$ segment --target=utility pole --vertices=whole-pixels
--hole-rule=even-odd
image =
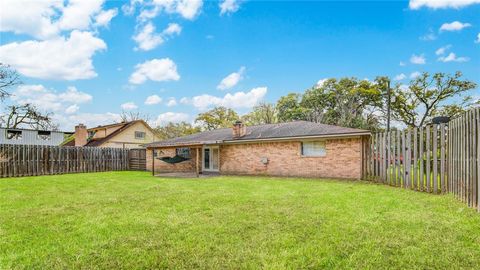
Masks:
[[[391,79],[387,79],[387,131],[386,129],[387,133],[390,131],[390,116],[391,98],[390,80]]]

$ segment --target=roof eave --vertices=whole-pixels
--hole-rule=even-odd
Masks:
[[[327,138],[346,138],[351,137],[368,136],[372,134],[368,130],[363,132],[342,133],[336,134],[312,135],[301,136],[279,137],[265,138],[247,139],[225,140],[208,141],[196,142],[174,143],[160,145],[150,144],[146,144],[142,146],[149,148],[159,148],[180,147],[199,146],[213,144],[230,144],[251,142],[268,141],[277,141],[300,140],[314,139]]]
[[[230,144],[237,143],[253,142],[262,141],[276,141],[297,140],[309,139],[332,138],[343,138],[354,137],[371,135],[371,132],[367,131],[363,132],[343,133],[335,134],[313,135],[298,136],[280,137],[273,138],[249,139],[226,140],[223,142],[226,143]]]

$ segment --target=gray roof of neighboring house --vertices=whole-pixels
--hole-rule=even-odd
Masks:
[[[246,127],[246,135],[240,138],[233,138],[232,132],[232,128],[225,128],[202,132],[186,136],[146,144],[145,147],[156,147],[177,146],[186,145],[209,144],[215,144],[227,142],[237,142],[254,140],[285,139],[293,137],[308,137],[335,136],[358,135],[366,135],[371,133],[367,130],[348,128],[305,121],[295,121],[284,123],[259,125]]]

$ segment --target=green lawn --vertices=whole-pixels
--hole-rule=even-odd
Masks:
[[[396,268],[439,269],[463,268],[480,269],[480,215],[452,197],[420,193],[403,189],[361,182],[270,178],[262,177],[223,177],[204,179],[167,179],[155,178],[144,172],[113,172],[4,179],[0,179],[0,269],[18,268],[55,269],[79,268],[90,269],[203,268],[234,269],[363,268],[377,269]]]

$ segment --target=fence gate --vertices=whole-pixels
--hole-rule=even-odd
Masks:
[[[130,170],[136,170],[145,171],[146,169],[146,149],[130,149],[129,154],[129,166]]]

